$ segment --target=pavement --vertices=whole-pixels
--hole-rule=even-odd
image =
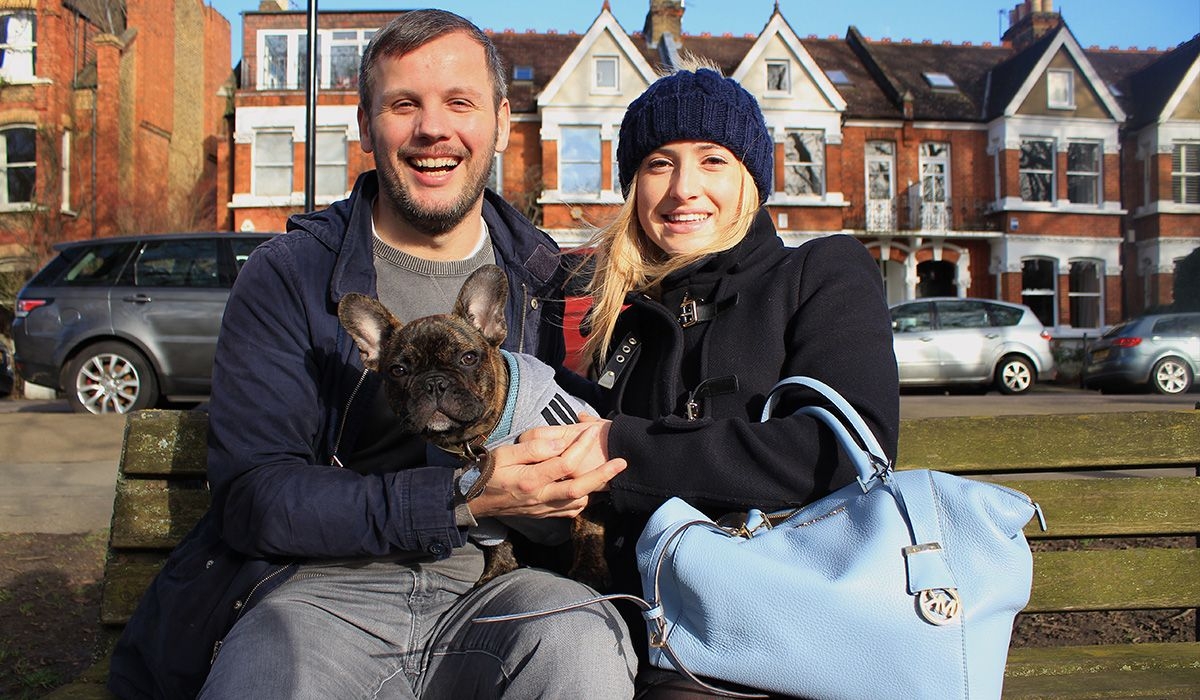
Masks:
[[[0,519],[0,532],[32,532],[62,534],[92,531],[107,527],[111,519],[113,496],[125,419],[119,415],[92,416],[72,413],[64,401],[0,400]]]

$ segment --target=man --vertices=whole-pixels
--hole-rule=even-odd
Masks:
[[[407,11],[376,34],[362,59],[359,115],[362,149],[373,154],[377,169],[360,177],[347,201],[289,221],[289,233],[261,247],[244,266],[228,304],[214,366],[208,447],[213,507],[175,552],[142,601],[115,651],[108,687],[123,697],[402,698],[572,697],[586,687],[591,697],[631,697],[636,661],[620,617],[609,607],[525,621],[474,626],[474,617],[532,610],[587,598],[589,588],[546,572],[523,568],[475,589],[483,554],[464,535],[475,518],[495,515],[574,516],[625,464],[600,458],[603,423],[545,429],[513,446],[495,449],[496,471],[483,495],[464,505],[452,499],[454,470],[427,464],[422,440],[396,431],[377,376],[364,370],[354,344],[336,320],[337,302],[350,291],[376,295],[401,319],[449,311],[461,281],[482,263],[497,262],[510,278],[508,349],[535,353],[555,367],[563,360],[558,262],[553,242],[485,187],[494,154],[507,146],[510,118],[503,70],[491,41],[467,20],[444,11]]]

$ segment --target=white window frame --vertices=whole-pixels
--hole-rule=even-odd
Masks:
[[[600,125],[579,124],[561,125],[558,155],[558,177],[559,191],[564,197],[573,198],[598,198],[604,185],[601,181],[600,143],[601,129]],[[570,135],[582,135],[586,132],[590,132],[589,141],[594,139],[597,156],[595,160],[569,159],[565,157],[566,150],[565,146]],[[565,189],[564,166],[585,166],[594,164],[595,170],[594,186],[587,189],[571,190]]]
[[[865,165],[865,191],[867,227],[867,231],[894,231],[896,227],[896,142],[885,140],[870,140],[866,142]],[[883,165],[888,181],[888,194],[886,198],[873,196],[872,187],[872,165]],[[874,153],[873,144],[886,145],[886,153]]]
[[[314,165],[318,177],[314,178],[315,194],[317,198],[341,199],[347,194],[348,144],[348,138],[344,126],[335,128],[318,128],[316,132],[318,143],[314,151]],[[341,137],[342,141],[341,160],[322,159],[322,150],[319,146],[322,135],[329,136]],[[337,190],[323,191],[318,183],[321,181],[320,175],[322,168],[329,169],[339,166],[341,174],[340,186]]]
[[[1103,203],[1103,193],[1102,182],[1104,151],[1102,142],[1078,140],[1068,142],[1067,169],[1067,198],[1073,204],[1100,207]],[[1073,146],[1090,146],[1094,148],[1096,153],[1096,171],[1073,171],[1070,167],[1071,158],[1070,151]],[[1078,202],[1071,198],[1072,189],[1071,185],[1073,181],[1077,181],[1082,178],[1092,179],[1092,193],[1094,202]]]
[[[71,209],[71,131],[68,129],[64,129],[61,141],[61,158],[60,179],[61,201],[61,211],[65,213],[70,213],[74,210]]]
[[[784,154],[784,193],[789,196],[810,197],[823,197],[827,191],[826,172],[826,142],[824,130],[819,129],[785,129]],[[789,152],[796,149],[790,149],[789,145],[793,143],[793,138],[798,136],[803,143],[803,135],[817,135],[819,160],[789,160]],[[791,191],[788,173],[802,173],[806,168],[816,172],[818,180],[816,192],[809,192]],[[800,183],[805,181],[804,177],[798,175],[797,179]],[[799,151],[795,152],[799,157]]]
[[[1057,328],[1059,324],[1058,289],[1059,266],[1056,258],[1041,256],[1029,256],[1021,259],[1022,265],[1022,278],[1021,282],[1022,292],[1022,303],[1036,310],[1037,306],[1029,297],[1049,297],[1051,301],[1050,307],[1052,319],[1040,319],[1046,327]],[[1027,287],[1024,272],[1024,263],[1034,260],[1051,264],[1051,270],[1050,278],[1051,282],[1051,288],[1035,288]]]
[[[38,134],[36,125],[30,124],[17,123],[4,125],[0,130],[0,185],[0,210],[7,211],[19,211],[37,208],[37,148]],[[34,143],[34,161],[26,161],[8,162],[7,134],[18,130],[30,130]],[[9,168],[32,168],[34,185],[29,200],[22,200],[12,201],[7,183]]]
[[[787,60],[781,60],[767,59],[765,63],[766,95],[790,95],[792,91],[791,70],[790,71],[791,62]],[[776,87],[772,78],[772,68],[780,69],[784,84],[782,88]]]
[[[0,21],[12,21],[7,18],[22,18],[28,21],[28,40],[22,37],[15,41],[10,37],[6,37],[7,41],[0,45],[4,58],[3,63],[0,67],[0,79],[9,83],[29,83],[35,80],[37,68],[37,15],[35,10],[12,9],[0,11]],[[26,57],[19,64],[8,61],[10,54]]]
[[[599,55],[593,57],[592,66],[592,76],[591,89],[593,94],[620,94],[620,62],[617,56]],[[612,85],[601,84],[601,65],[611,66],[612,75]]]
[[[503,196],[503,154],[498,152],[494,154],[492,166],[487,187],[497,194]]]
[[[1071,328],[1103,328],[1105,324],[1104,302],[1105,282],[1105,264],[1103,260],[1090,258],[1079,258],[1069,260],[1068,275],[1068,311]],[[1097,289],[1093,292],[1077,290],[1075,286],[1076,280],[1073,267],[1077,264],[1090,264],[1094,266]],[[1076,322],[1076,304],[1078,300],[1090,300],[1095,307],[1096,324],[1081,325]]]
[[[1200,142],[1177,141],[1172,144],[1172,159],[1171,200],[1177,204],[1192,205],[1200,204]],[[1186,154],[1189,150],[1193,153],[1195,168],[1189,168]],[[1191,202],[1187,195],[1187,186],[1191,182],[1196,196]]]
[[[951,149],[950,143],[945,141],[923,141],[919,147],[920,194],[919,207],[919,217],[916,222],[921,230],[945,231],[951,228]],[[940,181],[940,197],[937,188],[928,186],[933,181]],[[940,153],[933,152],[935,146],[940,148]]]
[[[262,168],[288,169],[289,177],[288,182],[293,184],[295,176],[294,168],[295,164],[295,141],[293,129],[263,128],[265,129],[255,129],[251,152],[252,194],[261,197],[291,197],[293,186],[289,184],[287,193],[262,193],[259,183],[259,173]],[[283,160],[278,161],[260,162],[258,143],[259,138],[264,134],[285,135],[289,137],[291,146],[286,164]]]
[[[620,124],[613,126],[610,146],[611,176],[611,186],[613,191],[619,197],[623,197],[622,189],[620,181],[619,166],[617,155],[618,151]]]
[[[1047,109],[1066,110],[1076,109],[1074,85],[1074,71],[1066,69],[1048,69],[1046,74],[1047,84]]]
[[[321,81],[320,88],[336,90],[357,90],[358,74],[362,56],[375,30],[367,29],[333,29],[318,32],[318,69]],[[348,84],[333,85],[333,54],[336,47],[356,47],[357,58]]]
[[[1055,139],[1042,137],[1026,137],[1021,140],[1022,146],[1027,143],[1048,143],[1050,147],[1050,169],[1027,167],[1021,167],[1020,158],[1023,154],[1023,149],[1018,155],[1018,195],[1022,201],[1029,202],[1052,204],[1057,200],[1056,177],[1057,153],[1057,144]],[[1049,174],[1049,190],[1047,199],[1026,199],[1023,184],[1025,174],[1034,175]]]

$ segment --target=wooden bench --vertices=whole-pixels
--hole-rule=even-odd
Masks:
[[[1200,473],[1200,412],[1192,411],[913,419],[902,421],[899,468],[931,468],[994,480],[1021,489],[1041,504],[1050,529],[1043,533],[1035,520],[1025,529],[1035,551],[1033,592],[1027,609],[1018,617],[1016,643],[1010,651],[1004,698],[1197,697],[1200,693],[1200,644],[1196,640],[1195,608],[1200,605]],[[172,546],[188,531],[207,506],[208,494],[204,484],[206,417],[204,413],[152,410],[135,413],[128,418],[117,484],[100,622],[115,635],[130,615],[140,595]],[[1056,636],[1070,640],[1074,617],[1090,611],[1126,616],[1161,610],[1183,621],[1183,630],[1165,639],[1141,643],[1144,634],[1102,645],[1022,646],[1022,629],[1050,616]],[[102,662],[73,684],[55,693],[54,698],[108,698],[102,687],[107,664]]]

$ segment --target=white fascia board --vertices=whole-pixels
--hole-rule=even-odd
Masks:
[[[633,43],[629,36],[620,25],[606,5],[567,59],[554,76],[546,85],[538,97],[537,103],[540,108],[550,104],[575,70],[590,53],[592,47],[604,32],[610,33],[627,61],[632,65],[645,80],[647,84],[653,83],[658,76]]]
[[[1058,147],[1072,140],[1090,140],[1103,142],[1104,154],[1116,154],[1120,151],[1119,132],[1119,124],[1107,119],[1062,118],[1041,116],[1010,116],[996,119],[988,125],[989,143],[1001,143],[1006,150],[1020,149],[1022,139],[1035,138],[1047,138],[1055,140]]]
[[[1200,79],[1200,54],[1194,60],[1165,106],[1162,113],[1158,117],[1158,121],[1163,124],[1170,119],[1170,115],[1177,110],[1192,86]],[[1195,131],[1194,123],[1190,128]]]
[[[1048,69],[1050,63],[1059,50],[1065,48],[1098,96],[1115,123],[1125,123],[1127,116],[1116,101],[1108,87],[1095,70],[1068,28],[1064,28],[1046,50],[1026,77],[1024,82],[1012,100],[1005,106],[1004,115],[1008,117],[1015,116],[1017,111],[1027,98],[1039,79]]]
[[[235,114],[235,122],[237,126],[234,137],[236,143],[251,143],[255,131],[262,129],[292,129],[294,142],[302,142],[306,140],[306,111],[304,105],[290,105],[288,106],[265,106],[237,107]],[[318,129],[346,126],[348,141],[359,141],[359,134],[356,105],[334,105],[324,106],[318,105],[316,116]]]
[[[761,57],[773,37],[778,36],[792,52],[813,83],[828,102],[839,113],[846,110],[848,104],[812,57],[803,46],[799,38],[780,14],[776,11],[731,76],[737,83],[742,83],[751,68]]]

